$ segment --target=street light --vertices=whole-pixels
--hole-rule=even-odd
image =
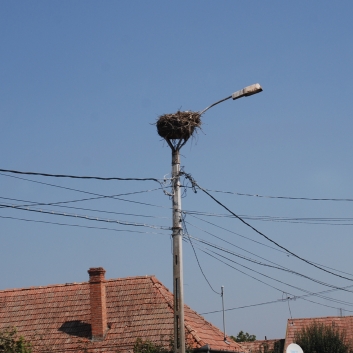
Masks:
[[[234,100],[244,97],[250,96],[259,93],[263,90],[260,84],[256,83],[256,84],[251,85],[244,88],[235,92],[230,96],[227,97],[212,104],[200,112],[200,114],[202,114],[212,107],[222,102],[231,98]]]
[[[222,102],[231,98],[234,100],[252,95],[263,91],[259,83],[246,87],[241,90],[235,92],[229,96],[212,104],[200,112],[179,112],[172,114],[161,116],[157,122],[157,127],[159,135],[165,139],[172,150],[172,187],[173,191],[172,198],[173,222],[173,232],[172,236],[173,240],[173,284],[174,306],[174,353],[185,353],[185,340],[184,307],[183,274],[182,243],[182,220],[181,205],[180,182],[180,149],[187,141],[195,129],[180,131],[186,127],[180,121],[182,116],[187,116],[196,118],[201,125],[200,119],[201,115],[205,113],[210,108]],[[163,130],[159,126],[163,125]],[[169,119],[166,124],[164,122]]]

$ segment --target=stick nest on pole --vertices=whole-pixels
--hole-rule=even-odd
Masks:
[[[157,127],[158,134],[162,137],[167,140],[183,140],[186,142],[201,125],[201,115],[199,112],[187,111],[178,111],[173,114],[166,114],[159,117],[156,123]]]

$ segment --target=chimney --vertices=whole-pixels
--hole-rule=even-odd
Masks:
[[[88,270],[89,276],[90,298],[91,325],[92,341],[99,341],[103,340],[108,329],[107,324],[106,302],[105,283],[105,270],[101,267],[96,268],[91,268]]]

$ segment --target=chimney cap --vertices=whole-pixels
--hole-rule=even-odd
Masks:
[[[102,267],[98,267],[94,268],[90,268],[88,271],[90,277],[97,276],[104,276],[104,275],[106,272],[104,268]]]

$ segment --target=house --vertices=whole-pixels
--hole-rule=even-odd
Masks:
[[[301,331],[301,329],[314,323],[314,322],[328,326],[337,327],[340,331],[345,333],[346,337],[346,343],[352,345],[353,339],[353,316],[344,316],[342,317],[328,317],[310,318],[306,318],[288,319],[286,332],[285,343],[284,348],[287,349],[288,345],[295,342],[295,334]]]
[[[258,340],[245,342],[241,342],[242,347],[243,347],[245,352],[252,353],[263,353],[270,352],[279,353],[283,353],[284,343],[284,339],[272,339],[268,340],[267,339],[263,340]]]
[[[15,326],[20,334],[27,340],[32,343],[34,352],[106,352],[131,352],[137,338],[168,346],[173,332],[173,295],[166,287],[153,276],[133,277],[106,280],[104,268],[89,268],[89,282],[53,285],[0,291],[0,329],[10,326]],[[185,324],[186,338],[188,345],[203,352],[217,352],[221,351],[240,352],[244,351],[241,345],[229,339],[225,342],[222,332],[190,308],[185,305]]]

